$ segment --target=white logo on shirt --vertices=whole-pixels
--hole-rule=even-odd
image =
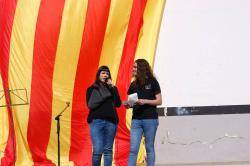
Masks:
[[[149,90],[150,88],[151,90],[151,84],[147,84],[149,85],[145,85],[145,89]]]

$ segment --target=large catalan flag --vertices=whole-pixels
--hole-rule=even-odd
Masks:
[[[155,51],[163,9],[165,4],[165,0],[0,0],[0,70],[1,74],[0,89],[0,152],[1,166],[28,166],[33,165],[38,166],[57,165],[57,140],[55,116],[62,111],[66,102],[71,102],[70,107],[66,110],[61,118],[61,165],[90,166],[92,149],[88,125],[86,119],[88,112],[85,101],[86,88],[93,83],[98,66],[105,65],[110,67],[113,79],[119,90],[122,99],[126,100],[126,92],[131,80],[131,71],[134,60],[140,58],[145,58],[153,65]],[[121,107],[118,111],[120,121],[114,147],[114,164],[118,166],[126,166],[129,150],[129,123],[132,112]],[[137,162],[142,163],[144,159],[145,154],[142,149]],[[26,104],[16,104],[24,102],[27,100]]]

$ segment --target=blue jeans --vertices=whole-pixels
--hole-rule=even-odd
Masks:
[[[90,124],[91,139],[92,141],[93,146],[92,161],[92,165],[95,166],[100,166],[102,154],[104,154],[104,165],[106,166],[110,166],[112,165],[113,149],[113,144],[117,129],[117,125],[109,121],[100,119],[94,119]]]
[[[141,140],[142,136],[142,134],[144,134],[146,147],[147,159],[147,166],[154,166],[155,162],[155,154],[154,145],[155,137],[158,125],[158,119],[144,119],[140,120],[136,119],[133,119],[132,121],[130,133],[130,151],[128,163],[128,166],[136,166],[137,157]]]

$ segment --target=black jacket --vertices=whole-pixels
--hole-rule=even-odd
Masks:
[[[87,105],[89,109],[89,113],[87,121],[89,123],[91,123],[93,119],[102,119],[110,121],[116,124],[120,121],[119,120],[116,110],[117,107],[120,107],[121,103],[120,97],[117,89],[114,85],[114,87],[109,86],[106,84],[102,84],[97,86],[95,85],[90,86],[87,90],[86,96],[87,104]]]

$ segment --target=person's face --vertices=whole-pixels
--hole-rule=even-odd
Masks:
[[[109,72],[105,71],[101,71],[99,77],[99,78],[101,82],[105,82],[108,77],[109,79]]]
[[[134,63],[132,71],[132,75],[135,77],[137,73],[137,63]]]

